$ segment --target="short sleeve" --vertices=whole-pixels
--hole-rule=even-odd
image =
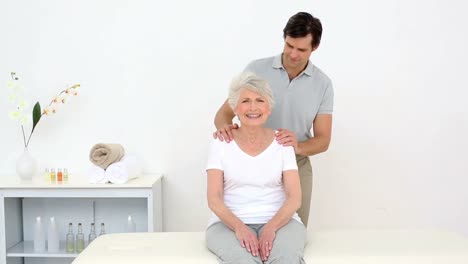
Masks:
[[[245,68],[243,72],[255,72],[255,70],[253,66],[254,65],[254,61],[251,61]]]
[[[211,169],[216,169],[223,170],[222,162],[223,150],[223,142],[217,139],[213,139],[211,143],[206,169],[206,170]]]
[[[283,147],[283,156],[282,154],[283,160],[283,166],[282,171],[293,170],[298,170],[295,153],[294,152],[294,148],[291,146],[287,146],[289,147]]]
[[[319,107],[318,114],[331,114],[333,113],[333,109],[334,93],[331,81],[329,81],[327,86],[326,87],[323,98],[321,102]]]

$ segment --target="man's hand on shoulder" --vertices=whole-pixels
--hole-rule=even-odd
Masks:
[[[276,134],[275,135],[276,139],[278,143],[284,146],[292,146],[297,154],[298,148],[298,143],[297,138],[294,132],[289,130],[280,128]]]
[[[233,138],[232,129],[236,129],[239,127],[238,124],[234,123],[235,124],[228,124],[224,125],[221,129],[219,129],[213,133],[214,140],[215,139],[217,139],[221,141],[225,141],[228,143],[233,140]]]

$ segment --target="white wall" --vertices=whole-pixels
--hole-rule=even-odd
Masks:
[[[16,71],[22,78],[31,98],[44,104],[67,84],[82,83],[81,94],[53,116],[42,119],[31,141],[31,151],[39,160],[41,167],[50,166],[69,167],[75,175],[82,175],[88,164],[88,151],[96,142],[120,142],[130,152],[144,157],[146,172],[163,172],[166,176],[164,186],[164,218],[166,231],[203,230],[209,214],[205,199],[205,178],[204,167],[214,114],[225,98],[230,77],[241,71],[251,59],[278,54],[282,47],[282,29],[290,16],[303,9],[321,18],[324,28],[322,45],[311,59],[335,81],[335,103],[333,139],[328,153],[312,158],[315,174],[311,225],[313,229],[353,227],[438,227],[468,234],[467,150],[468,140],[467,77],[468,45],[466,7],[465,1],[370,1],[213,1],[116,1],[0,0],[0,84],[6,82],[9,71]],[[14,164],[22,149],[20,130],[7,116],[6,90],[2,87],[0,105],[0,175],[15,175]]]

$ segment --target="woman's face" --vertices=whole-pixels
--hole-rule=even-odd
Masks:
[[[271,113],[271,107],[266,98],[256,93],[242,87],[240,94],[238,102],[234,112],[238,117],[242,125],[246,126],[263,126]]]

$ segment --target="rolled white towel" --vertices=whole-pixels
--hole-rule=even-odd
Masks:
[[[142,171],[142,167],[138,160],[135,156],[131,155],[125,155],[121,160],[110,165],[107,168],[105,172],[107,180],[113,183],[122,184],[127,182],[128,180],[136,178],[141,175]]]
[[[89,167],[87,172],[88,178],[90,183],[106,183],[108,180],[106,178],[105,170],[98,166],[93,164]]]

